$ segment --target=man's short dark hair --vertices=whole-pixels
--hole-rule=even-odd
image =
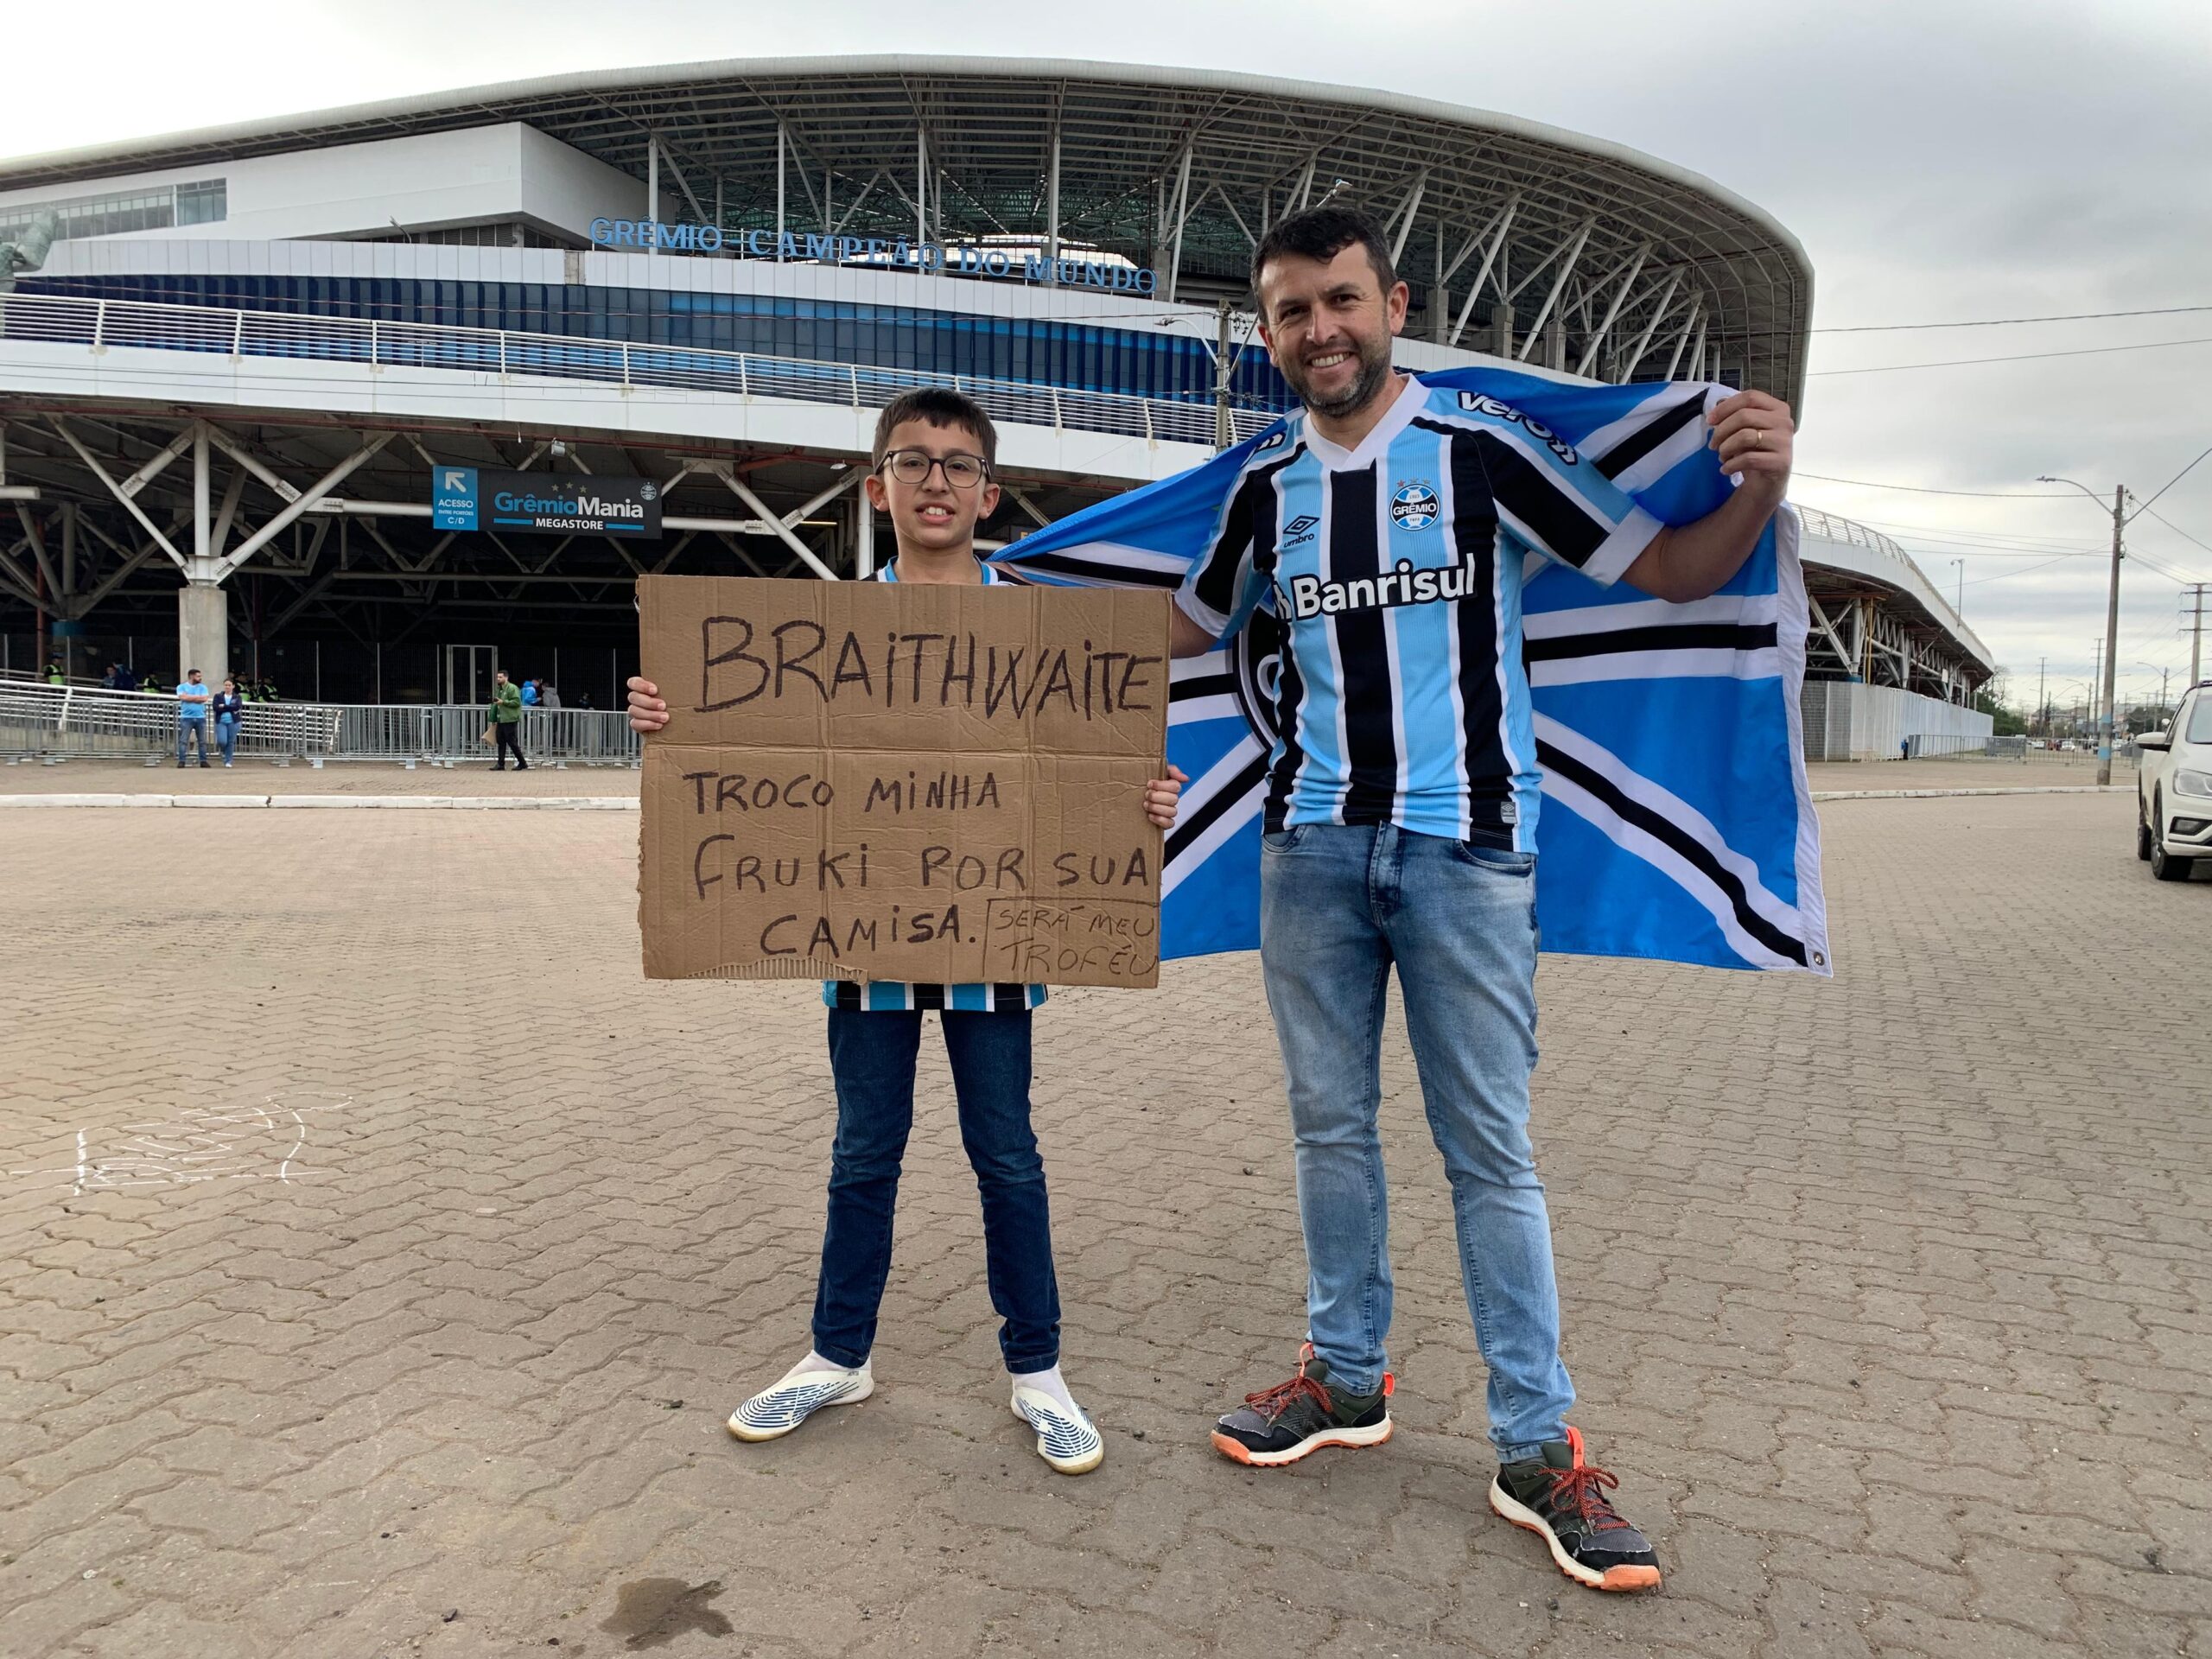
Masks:
[[[987,466],[995,469],[997,438],[994,423],[978,404],[963,393],[946,388],[924,387],[901,394],[880,410],[872,445],[872,467],[881,467],[892,433],[899,424],[918,420],[931,425],[963,429],[974,436]]]
[[[1260,239],[1252,256],[1250,276],[1255,298],[1258,296],[1262,270],[1271,260],[1294,255],[1326,263],[1354,244],[1363,245],[1385,296],[1399,280],[1382,226],[1370,216],[1355,207],[1325,205],[1297,213],[1274,224]]]

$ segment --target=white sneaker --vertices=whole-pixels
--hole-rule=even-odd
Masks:
[[[1080,1406],[1071,1410],[1041,1390],[1015,1385],[1010,1402],[1014,1414],[1037,1431],[1036,1452],[1058,1473],[1079,1476],[1097,1467],[1103,1459],[1103,1438]]]
[[[872,1370],[865,1366],[856,1370],[836,1368],[797,1371],[743,1402],[727,1421],[728,1432],[743,1441],[756,1442],[776,1439],[794,1430],[816,1409],[827,1406],[855,1403],[868,1398],[873,1391]]]

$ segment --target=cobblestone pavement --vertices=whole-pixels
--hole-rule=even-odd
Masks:
[[[242,760],[232,769],[123,762],[80,758],[48,766],[35,762],[0,766],[0,795],[61,793],[452,795],[518,796],[637,796],[640,773],[626,766],[576,763],[558,770],[550,763],[535,764],[526,772],[493,774],[487,762],[463,762],[449,769],[423,765],[411,771],[391,762],[330,762],[317,769],[300,761],[283,766],[265,760]],[[1808,770],[1815,791],[1929,788],[2078,787],[2094,784],[2094,756],[2040,753],[2026,761],[1968,758],[1813,765]],[[2115,783],[2133,786],[2135,773],[2124,762],[2114,769]]]
[[[411,770],[391,762],[330,761],[318,768],[299,760],[285,766],[267,760],[239,760],[233,767],[188,766],[181,770],[167,761],[150,767],[140,763],[75,757],[50,766],[34,761],[0,766],[0,794],[60,793],[448,795],[560,796],[637,796],[641,773],[626,765],[573,763],[563,769],[550,763],[533,764],[526,771],[494,773],[487,761],[461,762],[450,768],[423,764]]]
[[[0,899],[12,961],[0,1009],[0,1653],[145,1659],[500,1654],[840,1655],[1929,1655],[1930,1659],[2212,1654],[2212,1327],[2204,1240],[2212,1215],[2212,883],[2156,885],[2133,860],[2124,796],[1846,802],[1826,810],[1840,976],[1834,983],[1547,958],[1537,1112],[1584,1428],[1670,1567],[1664,1592],[1638,1599],[1581,1592],[1485,1508],[1481,1372],[1456,1280],[1447,1205],[1401,1035],[1386,1050],[1399,1297],[1395,1440],[1255,1476],[1207,1449],[1208,1415],[1289,1368],[1303,1279],[1276,1056],[1249,957],[1171,965],[1160,995],[1060,992],[1040,1014],[1038,1116],[1054,1182],[1071,1378],[1106,1427],[1107,1463],[1079,1481],[1050,1475],[1007,1413],[941,1054],[929,1057],[872,1400],[766,1446],[731,1443],[721,1416],[804,1348],[830,1109],[818,1007],[805,987],[643,983],[635,969],[632,819],[613,814],[23,812],[0,818]]]

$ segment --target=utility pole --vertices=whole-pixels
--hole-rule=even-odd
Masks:
[[[2116,656],[2120,588],[2127,493],[2125,486],[2115,486],[2111,511],[2113,528],[2106,638],[2116,647],[2107,653],[2100,644],[2102,672],[2101,708],[2096,710],[2100,734],[2097,782],[2101,785],[2110,785],[2113,728]],[[2102,504],[2101,496],[2076,480],[2049,475],[2039,475],[2037,480],[2065,483]],[[2098,688],[2091,687],[2093,698]]]
[[[1215,447],[1217,453],[1232,446],[1233,435],[1230,409],[1230,305],[1227,299],[1217,302],[1217,330],[1215,410]]]
[[[2212,584],[2199,582],[2191,585],[2184,594],[2185,604],[2183,614],[2190,619],[2190,630],[2192,640],[2190,685],[2195,686],[2202,678],[2202,639],[2208,612],[2207,605],[2208,594],[2212,594]]]
[[[2042,735],[2047,740],[2049,736],[2050,721],[2050,710],[2045,690],[2046,684],[2047,657],[2039,658],[2038,673],[2038,694],[2037,703],[2041,712]]]
[[[2111,566],[2105,653],[2097,781],[2101,786],[2110,785],[2114,734],[2114,706],[2120,574],[2126,515],[2126,490],[2123,485],[2114,487]]]

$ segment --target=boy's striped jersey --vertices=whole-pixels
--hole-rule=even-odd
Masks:
[[[1220,515],[1211,543],[1185,578],[1177,602],[1217,638],[1235,633],[1266,602],[1285,628],[1264,827],[1272,832],[1305,823],[1382,824],[1454,839],[1503,829],[1517,848],[1531,849],[1541,782],[1522,653],[1521,595],[1525,556],[1541,554],[1606,585],[1616,581],[1662,528],[1592,462],[1546,428],[1491,396],[1408,380],[1375,429],[1351,452],[1319,435],[1302,411],[1249,457]]]
[[[1018,1012],[1039,1007],[1046,1000],[1047,989],[1043,984],[968,982],[948,984],[880,980],[866,982],[823,981],[823,998],[828,1007],[867,1012],[938,1010],[969,1012]],[[978,561],[982,585],[1010,584],[1014,579],[986,562]],[[875,581],[897,582],[895,559],[875,573]]]

